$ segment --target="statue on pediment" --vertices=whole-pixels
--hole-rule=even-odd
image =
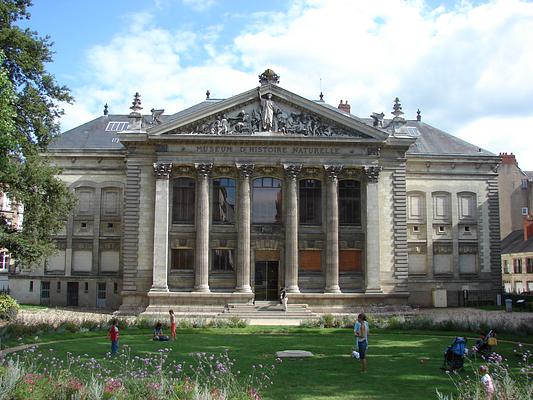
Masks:
[[[261,104],[261,111],[262,131],[272,131],[274,126],[274,121],[275,105],[272,99],[272,94],[268,93],[266,98],[262,97],[259,90],[259,96]]]

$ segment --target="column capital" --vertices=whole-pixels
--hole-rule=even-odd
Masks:
[[[379,178],[379,175],[383,167],[379,166],[363,166],[363,171],[367,178],[368,182],[377,183]]]
[[[342,171],[344,166],[340,165],[324,165],[324,167],[326,174],[327,178],[332,181],[336,181],[337,180],[339,175]]]
[[[249,178],[252,174],[254,170],[254,164],[244,164],[236,163],[236,166],[239,171],[240,175],[240,176],[242,179],[247,178]]]
[[[157,179],[169,179],[170,174],[172,170],[173,164],[171,163],[153,163],[154,172]]]
[[[201,177],[207,178],[211,173],[212,172],[213,164],[211,163],[195,163],[195,167],[198,175]]]
[[[287,178],[291,180],[296,180],[300,173],[302,168],[302,164],[283,164],[284,171]]]

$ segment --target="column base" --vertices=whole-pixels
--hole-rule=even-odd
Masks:
[[[168,286],[152,286],[152,287],[149,292],[155,292],[160,293],[169,292]]]
[[[337,285],[335,286],[333,286],[325,288],[325,293],[341,293],[340,287]]]
[[[244,285],[240,287],[236,287],[235,290],[236,293],[252,293],[252,290],[250,285]]]
[[[288,286],[285,288],[287,293],[300,293],[299,287],[295,285],[291,286]]]
[[[194,288],[193,292],[208,293],[210,293],[210,290],[208,285],[202,285]]]

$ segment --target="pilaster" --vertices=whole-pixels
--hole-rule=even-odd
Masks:
[[[379,174],[381,170],[381,166],[364,166],[363,171],[366,176],[366,257],[365,280],[366,287],[364,292],[371,293],[381,293],[380,272],[380,256],[379,217],[379,197],[378,184]]]
[[[172,170],[172,163],[154,163],[153,165],[156,178],[154,221],[153,265],[153,284],[150,292],[168,292],[167,273],[168,275],[168,245],[169,215],[169,177]]]

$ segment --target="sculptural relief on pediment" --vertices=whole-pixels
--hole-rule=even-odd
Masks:
[[[168,134],[230,135],[290,135],[313,136],[342,136],[366,138],[371,138],[368,135],[326,119],[318,114],[302,109],[281,101],[273,100],[270,93],[259,97],[257,101],[244,104],[183,126],[169,132]]]

